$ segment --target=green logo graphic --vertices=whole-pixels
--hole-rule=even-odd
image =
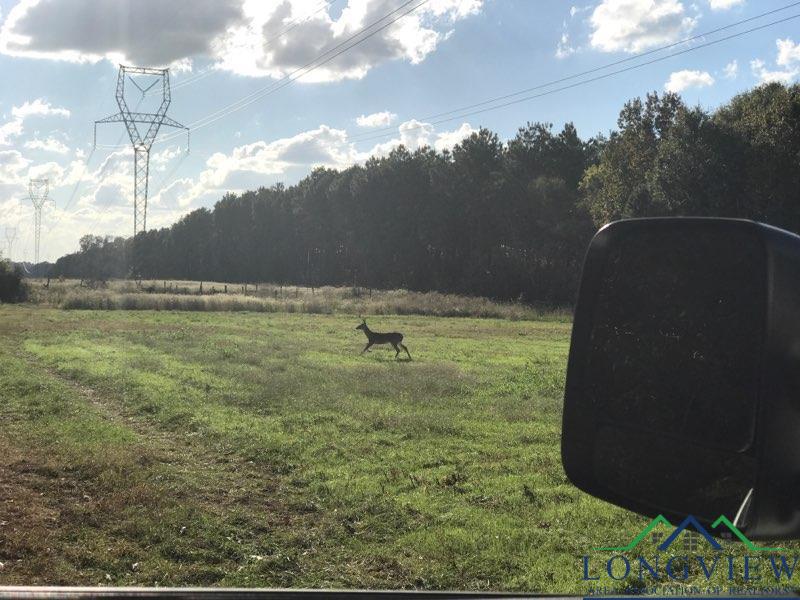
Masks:
[[[665,551],[689,526],[698,533],[716,550],[723,549],[720,544],[694,516],[688,515],[676,528],[662,515],[658,515],[636,536],[625,546],[593,548],[594,550],[601,551],[624,552],[631,551],[658,526],[663,524],[670,528],[674,527],[674,531],[658,546],[658,550]],[[746,546],[751,552],[773,552],[782,551],[784,548],[758,546],[750,540],[724,515],[720,515],[711,525],[711,529],[715,530],[723,526],[736,538]]]

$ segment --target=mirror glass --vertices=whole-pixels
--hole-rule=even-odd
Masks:
[[[661,227],[633,228],[611,237],[601,283],[593,308],[591,336],[585,374],[587,402],[593,407],[597,429],[593,456],[596,478],[614,492],[663,507],[665,511],[682,512],[680,506],[692,506],[696,516],[712,519],[723,513],[731,518],[754,481],[756,464],[751,452],[755,432],[759,363],[764,335],[766,308],[765,250],[758,236],[745,228],[674,222]],[[697,514],[700,506],[707,515]]]

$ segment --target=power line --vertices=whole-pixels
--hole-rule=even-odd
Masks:
[[[316,64],[322,58],[341,47],[414,1],[410,0],[366,27],[305,65],[293,71],[277,82],[247,95],[241,99],[194,122],[190,126],[195,129],[203,128],[275,92],[334,59],[342,53],[365,41],[428,1],[424,1],[364,37],[360,40]],[[441,113],[422,117],[423,120],[434,119],[493,103],[578,78],[675,47],[798,6],[800,2],[794,2],[778,8],[699,34],[666,45],[609,63],[605,65],[504,95]],[[387,127],[352,138],[353,142],[382,138],[387,136],[376,134],[385,131],[395,132],[394,128]],[[171,134],[159,139],[154,143],[161,143],[173,139],[178,134]],[[435,122],[440,123],[478,113],[459,114],[452,119],[442,119]],[[639,65],[644,66],[663,59],[658,59]],[[575,86],[565,86],[554,91],[569,89]],[[524,101],[541,96],[536,95],[520,100]],[[685,52],[678,52],[665,57],[677,56]],[[508,104],[491,108],[491,110],[504,107]],[[694,48],[699,49],[710,44],[705,44]],[[749,33],[760,28],[756,28],[742,33]],[[717,40],[726,41],[731,36]],[[297,72],[306,71],[293,78]],[[423,127],[416,127],[407,130],[421,129]],[[625,71],[619,69],[614,75]],[[597,80],[594,78],[586,82]]]
[[[402,5],[368,25],[342,42],[334,46],[313,60],[290,73],[279,81],[245,96],[240,100],[197,121],[198,127],[205,127],[235,111],[243,108],[263,97],[289,84],[317,68],[329,62],[348,50],[370,38],[429,1],[407,0]],[[414,2],[419,2],[408,10],[348,46],[347,44],[373,27]],[[304,20],[308,20],[313,15],[330,6],[339,0],[327,0],[325,4]],[[115,146],[100,145],[94,144],[92,154],[96,147],[117,149],[122,147],[118,142]],[[79,180],[73,190],[68,203],[70,204],[80,186],[81,180]],[[169,135],[152,142],[159,143],[168,141],[176,136]],[[280,37],[296,26],[290,26],[283,30],[275,39]],[[170,177],[175,173],[183,161],[183,158],[170,172]],[[142,94],[137,104],[137,108],[144,98],[148,90],[141,90]],[[162,185],[169,179],[165,177],[160,184]],[[301,71],[306,71],[295,77],[291,77]],[[319,60],[333,53],[324,60]]]
[[[62,211],[66,212],[69,207],[76,196],[81,184],[83,180],[83,172],[78,178],[69,197],[62,210]],[[88,170],[90,164],[95,152],[94,147],[84,162],[84,171]]]
[[[156,191],[153,196],[157,196],[164,188],[166,184],[177,172],[184,162],[188,154],[183,153],[179,161],[178,161],[173,165],[172,169],[163,176],[155,188]]]
[[[418,0],[407,0],[399,7],[363,28],[345,40],[337,44],[314,59],[268,86],[250,93],[225,107],[211,113],[191,124],[192,128],[198,129],[206,126],[236,111],[241,109],[289,84],[296,79],[313,71],[356,46],[364,42],[429,1],[423,0],[404,13],[371,32],[353,44],[347,46],[347,44],[373,27]],[[292,76],[301,71],[305,71],[298,77],[292,80]],[[325,60],[321,60],[324,56],[329,56]]]
[[[294,70],[276,82],[249,94],[225,107],[221,108],[190,124],[189,127],[196,130],[207,126],[289,85],[293,82],[333,60],[345,52],[369,39],[428,2],[430,0],[406,0],[400,6],[373,22],[304,65]],[[153,143],[161,143],[174,139],[177,135],[168,134]],[[365,33],[370,29],[399,12],[401,13],[371,32]],[[360,40],[350,43],[355,39],[363,35]],[[408,10],[402,10],[413,4]]]
[[[572,75],[515,92],[423,118],[436,121],[407,129],[409,131],[503,108],[591,83],[711,46],[798,18],[800,14],[793,15],[676,52],[571,84],[495,105],[488,106],[523,94],[604,70],[730,29],[800,5],[799,1],[787,5],[651,50]],[[221,109],[195,122],[201,127],[208,125],[235,111],[243,108],[265,96],[276,91],[325,64],[351,48],[365,41],[427,2],[423,0],[408,10],[351,45],[347,44],[374,26],[417,0],[409,0],[398,8],[377,20],[349,38],[270,86],[252,93],[232,104],[229,112],[221,114],[225,109]],[[374,131],[367,135],[353,137],[353,141],[363,141],[382,138],[394,134],[394,128],[383,128],[378,132],[392,129],[390,133],[376,135]],[[182,158],[160,182],[159,191],[183,163]],[[302,70],[307,70],[296,78],[291,77]],[[167,141],[172,136],[167,136],[157,141]],[[324,60],[319,60],[331,53],[335,53]],[[477,107],[486,107],[476,110],[469,110]]]
[[[800,0],[775,9],[719,27],[715,29],[691,36],[663,46],[639,53],[596,67],[507,94],[451,110],[422,117],[419,119],[425,121],[440,118],[448,115],[493,103],[575,79],[601,71],[682,45],[765,17],[800,5]],[[372,136],[383,131],[396,131],[395,127],[383,127],[358,136],[354,136],[351,140],[356,141],[363,137]]]
[[[70,206],[77,194],[83,181],[83,173],[78,179],[64,207],[55,221],[48,226],[47,232],[50,233],[52,229],[60,224],[69,206]],[[84,171],[88,171],[91,162],[96,150],[96,144],[95,144],[84,162]],[[144,99],[145,95],[144,92],[137,101],[133,111],[136,112]],[[126,132],[123,130],[118,139],[117,146],[119,146]],[[102,181],[105,171],[99,174],[98,178]]]
[[[288,23],[286,28],[275,36],[266,41],[263,45],[265,49],[273,43],[301,24],[313,18],[315,15],[331,6],[340,0],[326,0],[323,4],[314,11],[309,14],[297,17]],[[172,91],[174,91],[193,84],[202,79],[210,75],[217,69],[212,65],[200,72],[179,81],[172,85]]]
[[[415,127],[409,128],[405,131],[420,129],[428,125],[434,125],[494,110],[581,86],[626,72],[632,71],[659,62],[711,46],[799,18],[800,14],[796,14],[742,31],[689,48],[621,69],[588,79],[533,95],[506,102],[502,104],[462,113],[452,117],[441,119]],[[691,38],[694,39],[730,28],[776,12],[783,9],[778,9],[762,15],[743,20]],[[528,90],[503,96],[488,101],[439,114],[446,115],[474,106],[479,106],[518,95]],[[630,58],[636,58],[676,46],[686,42],[682,41]],[[611,66],[630,61],[626,59],[589,71],[594,72],[606,69]],[[378,139],[395,133],[391,132],[362,139]],[[572,79],[577,76],[571,76],[562,80]],[[800,5],[800,1],[788,6]],[[529,89],[538,89],[543,86]],[[167,180],[166,176],[162,183]]]
[[[299,16],[289,23],[289,26],[272,38],[267,41],[263,46],[263,48],[269,47],[272,43],[285,35],[285,34],[294,29],[302,23],[307,21],[320,12],[328,8],[339,0],[326,0],[319,8],[303,18],[301,21]]]
[[[796,14],[766,24],[745,30],[702,44],[621,69],[616,70],[608,73],[542,92],[484,108],[465,112],[459,111],[468,110],[469,106],[439,114],[447,115],[460,112],[454,116],[430,121],[420,125],[406,128],[404,132],[418,130],[430,125],[435,125],[503,108],[578,87],[653,64],[714,45],[798,18],[800,14]],[[360,136],[353,137],[351,141],[366,141],[384,138],[396,134],[394,130],[390,132],[374,135],[370,133],[368,137]],[[492,103],[524,92],[524,91],[485,101],[472,106],[479,106]],[[596,70],[603,70],[602,66]]]
[[[369,39],[428,2],[430,0],[407,0],[401,6],[367,26],[305,65],[296,69],[280,80],[268,87],[250,94],[225,108],[197,121],[191,125],[193,129],[198,129],[211,124],[279,90],[336,58],[345,52]],[[390,16],[402,10],[413,2],[418,2],[414,6],[389,21],[352,44],[346,45],[351,41]],[[305,71],[295,77],[291,77],[301,71]],[[322,60],[321,59],[332,52],[333,54]],[[224,111],[224,114],[214,115]]]

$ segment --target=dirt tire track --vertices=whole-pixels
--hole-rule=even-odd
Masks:
[[[19,359],[64,385],[95,410],[99,416],[133,431],[139,439],[145,460],[138,464],[148,473],[147,480],[155,496],[160,488],[173,489],[176,483],[187,482],[186,488],[171,500],[180,503],[183,497],[212,516],[218,522],[227,523],[233,508],[252,515],[253,536],[264,536],[300,517],[279,499],[281,483],[278,475],[231,452],[224,454],[218,452],[201,436],[190,432],[181,434],[162,429],[144,417],[130,414],[118,399],[77,381],[20,349],[12,353]],[[0,436],[0,563],[0,584],[77,584],[76,579],[62,580],[52,575],[54,560],[60,560],[60,548],[69,543],[75,524],[71,518],[114,519],[113,505],[127,494],[111,499],[92,493],[92,482],[73,478],[68,467],[47,456],[28,456]],[[77,566],[72,572],[83,583],[103,583],[84,579]]]
[[[274,494],[280,485],[277,480],[279,476],[253,463],[235,455],[232,451],[222,454],[209,447],[202,435],[192,432],[180,433],[162,429],[146,418],[129,413],[119,400],[108,396],[101,400],[101,392],[94,388],[76,381],[54,368],[44,364],[35,356],[22,352],[18,356],[67,386],[97,410],[100,415],[133,431],[147,442],[147,447],[154,452],[154,458],[163,464],[193,469],[199,471],[205,470],[236,482],[236,486],[227,484],[221,488],[227,497],[236,496],[237,490],[241,490],[241,478],[257,481],[261,493],[259,498],[250,498],[262,505],[274,503]],[[243,498],[237,498],[239,504]]]

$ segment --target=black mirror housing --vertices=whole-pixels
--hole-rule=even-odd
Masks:
[[[679,521],[691,514],[707,527],[723,514],[752,539],[800,538],[800,236],[753,221],[707,218],[660,218],[617,221],[602,228],[594,237],[587,251],[573,325],[563,412],[562,459],[567,476],[578,487],[591,494],[647,516],[663,515]]]

